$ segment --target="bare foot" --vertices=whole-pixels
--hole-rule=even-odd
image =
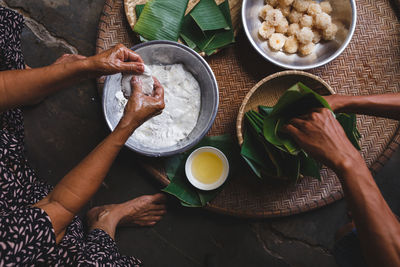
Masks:
[[[122,217],[119,223],[119,226],[130,226],[134,225],[145,226],[150,226],[154,225],[161,220],[162,216],[166,213],[166,207],[165,203],[167,199],[165,195],[160,193],[161,194],[157,194],[149,196],[143,196],[139,197],[127,202],[123,203],[127,212],[123,218]]]
[[[115,235],[115,230],[117,226],[153,226],[159,221],[166,212],[166,205],[165,207],[166,197],[164,194],[156,194],[154,195],[147,195],[139,197],[124,203],[107,205],[92,208],[87,214],[87,222],[90,230],[97,229],[105,230],[113,239]]]

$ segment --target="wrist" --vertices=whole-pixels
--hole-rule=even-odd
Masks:
[[[332,168],[338,176],[341,176],[350,171],[354,170],[355,168],[359,168],[363,166],[367,167],[363,158],[359,152],[355,150],[349,153],[340,156],[337,162],[332,163]]]

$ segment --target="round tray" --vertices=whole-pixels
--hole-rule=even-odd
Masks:
[[[357,4],[358,10],[358,24],[352,41],[342,55],[327,65],[310,71],[325,80],[339,94],[364,94],[396,92],[400,89],[400,23],[389,1],[358,0]],[[326,205],[342,198],[343,192],[338,179],[332,171],[325,168],[322,172],[323,182],[312,179],[303,179],[298,185],[284,186],[262,182],[255,178],[244,164],[240,172],[233,174],[224,186],[220,194],[206,208],[216,212],[243,217],[268,217],[285,216],[311,210]],[[208,135],[218,135],[226,133],[235,134],[235,123],[241,103],[247,93],[259,80],[281,69],[265,61],[253,50],[243,33],[239,31],[236,44],[206,59],[215,73],[220,89],[220,107],[214,124]],[[366,116],[358,116],[358,127],[361,133],[362,154],[373,173],[379,170],[399,144],[399,122],[391,120]],[[129,47],[138,42],[125,17],[123,0],[106,0],[98,29],[97,47],[96,52],[100,52],[118,43],[122,43]],[[165,184],[169,183],[164,171],[163,159],[141,158],[141,164],[156,179]],[[98,87],[101,92],[104,79],[98,79]]]

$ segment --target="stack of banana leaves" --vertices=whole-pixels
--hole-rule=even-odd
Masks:
[[[150,0],[144,5],[137,5],[135,9],[138,20],[133,30],[140,35],[141,41],[156,40],[169,40],[174,41],[183,40],[187,46],[199,52],[203,52],[207,55],[211,55],[215,53],[220,49],[229,45],[235,42],[234,33],[231,17],[229,4],[228,0],[226,0],[217,6],[215,0],[200,0],[192,10],[186,16],[185,14],[188,4],[188,0]]]
[[[301,177],[310,176],[320,180],[321,178],[320,174],[321,164],[314,159],[298,146],[292,138],[281,131],[282,127],[289,122],[292,118],[306,114],[312,109],[321,107],[331,109],[328,103],[323,97],[312,90],[305,85],[299,82],[287,90],[278,101],[274,107],[258,106],[258,112],[253,110],[249,111],[245,114],[245,126],[244,141],[241,148],[241,155],[258,178],[276,178],[292,182],[298,182]],[[347,136],[353,145],[360,151],[358,142],[361,137],[356,125],[356,116],[352,114],[339,113],[334,115],[344,129]]]

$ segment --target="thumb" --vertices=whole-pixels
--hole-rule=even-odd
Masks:
[[[137,76],[133,76],[131,80],[131,84],[132,92],[131,97],[138,94],[141,95],[143,94],[142,86],[142,82],[141,81]]]

